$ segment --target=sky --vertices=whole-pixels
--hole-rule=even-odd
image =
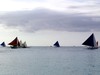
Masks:
[[[58,40],[61,46],[79,46],[93,33],[95,34],[96,40],[100,41],[100,1],[98,0],[54,0],[56,1],[52,0],[0,0],[0,35],[1,33],[0,42],[5,41],[7,45],[10,42],[17,36],[20,40],[25,41],[26,41],[29,46],[51,46]]]

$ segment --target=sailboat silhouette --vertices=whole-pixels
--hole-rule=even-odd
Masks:
[[[55,42],[54,47],[60,47],[59,42],[57,40],[56,43]]]
[[[89,49],[97,49],[98,47],[98,41],[97,43],[94,35],[94,33],[92,33],[88,39],[84,42],[81,44],[84,45],[89,46]]]
[[[1,45],[2,47],[6,47],[6,46],[5,42],[2,42]]]
[[[11,48],[16,48],[20,47],[20,43],[18,39],[18,37],[17,37],[7,45],[11,45]]]

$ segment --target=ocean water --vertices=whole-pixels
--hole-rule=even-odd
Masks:
[[[62,47],[58,48],[50,47],[36,47],[24,48],[14,49],[8,48],[4,48],[0,47],[0,75],[100,75],[100,48],[95,50],[91,50],[87,49],[84,47]]]

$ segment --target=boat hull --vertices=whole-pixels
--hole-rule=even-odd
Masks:
[[[19,48],[16,46],[11,46],[12,50],[13,49]]]
[[[93,49],[98,49],[98,47],[88,47],[88,49],[95,50]]]

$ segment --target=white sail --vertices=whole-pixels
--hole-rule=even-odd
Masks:
[[[19,44],[20,42],[20,47],[24,46],[22,44],[22,40],[20,40]]]
[[[22,45],[23,48],[27,48],[26,40]]]
[[[94,46],[94,47],[98,47],[95,37],[96,36],[93,36]]]

